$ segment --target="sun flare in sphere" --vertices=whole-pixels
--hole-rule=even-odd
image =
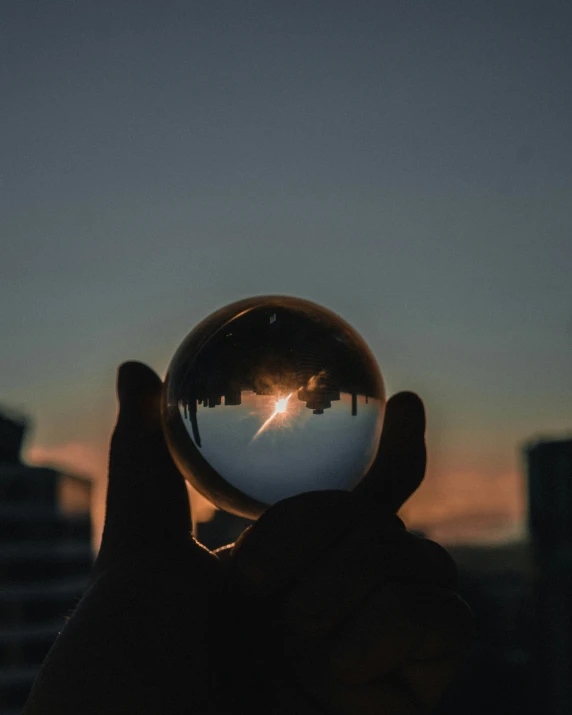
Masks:
[[[288,402],[292,394],[291,392],[287,397],[279,399],[276,401],[275,410],[275,414],[282,413],[286,411],[288,404]]]
[[[277,415],[282,414],[286,412],[288,406],[288,402],[291,397],[293,393],[292,391],[287,397],[276,400],[274,412],[270,416],[263,424],[253,437],[252,441],[256,440],[260,434],[266,430],[266,429],[272,422]]]

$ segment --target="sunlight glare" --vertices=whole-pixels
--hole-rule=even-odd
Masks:
[[[259,435],[267,428],[278,414],[282,414],[286,412],[287,408],[288,402],[293,393],[292,391],[287,397],[276,400],[274,412],[270,416],[263,424],[253,437],[252,441],[256,440]]]
[[[283,413],[286,411],[288,402],[292,394],[291,392],[287,397],[280,399],[276,401],[275,412],[276,413]]]

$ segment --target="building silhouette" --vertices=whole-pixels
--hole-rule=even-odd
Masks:
[[[525,448],[528,533],[521,541],[493,546],[474,545],[450,548],[459,568],[461,594],[473,609],[477,620],[477,635],[466,663],[434,715],[483,715],[506,715],[513,712],[522,715],[570,715],[572,711],[572,439],[530,442]]]
[[[535,665],[541,679],[541,687],[544,694],[544,711],[556,715],[569,715],[572,711],[572,439],[550,441],[540,441],[527,446],[526,453],[528,480],[528,521],[537,574],[535,601],[537,615],[536,632]]]
[[[83,591],[92,564],[90,507],[90,482],[83,478],[62,473],[52,468],[27,466],[21,459],[21,449],[27,426],[26,420],[0,413],[0,715],[15,715],[20,712],[40,665]]]
[[[535,549],[542,560],[559,548],[572,543],[572,439],[550,441],[538,441],[528,445],[525,450],[528,476],[528,525]]]

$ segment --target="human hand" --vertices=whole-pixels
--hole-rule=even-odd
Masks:
[[[192,715],[196,713],[223,712],[215,707],[220,689],[216,681],[220,671],[209,662],[209,644],[222,571],[220,560],[192,540],[189,504],[185,482],[172,461],[163,437],[160,419],[161,380],[144,364],[130,362],[120,366],[117,384],[119,412],[110,447],[109,474],[105,526],[90,585],[46,659],[23,712],[27,715],[132,715]]]
[[[442,623],[431,616],[417,628],[387,629],[389,613],[409,624],[418,589],[406,588],[408,572],[419,583],[445,582],[433,575],[444,568],[450,585],[451,565],[426,568],[426,558],[388,513],[382,519],[368,507],[372,494],[390,510],[399,505],[422,477],[418,456],[405,458],[408,436],[399,450],[389,448],[398,436],[390,402],[379,457],[370,476],[353,496],[336,492],[304,495],[275,506],[241,539],[228,559],[228,550],[215,557],[192,540],[186,488],[166,449],[159,418],[160,379],[142,364],[129,363],[121,368],[118,386],[121,408],[111,447],[106,527],[91,586],[47,659],[25,710],[25,715],[101,713],[244,713],[263,708],[266,713],[357,713],[410,712],[411,691],[398,690],[393,701],[388,696],[397,665],[403,673],[401,683],[430,681],[430,693],[436,693],[450,678],[462,629],[450,616],[451,608],[441,606]],[[343,654],[350,652],[345,644],[352,631],[342,627],[366,602],[360,628],[375,624],[365,672],[359,659],[344,670]],[[404,644],[421,629],[430,633],[432,624],[438,635],[448,628],[456,635],[455,648],[445,654],[430,647],[425,662],[409,662],[413,649]],[[307,622],[295,615],[296,599],[325,601],[336,614],[334,625],[316,627],[315,618]],[[252,596],[252,563],[261,565],[269,591]],[[347,568],[363,575],[360,588],[348,588]],[[386,587],[386,597],[380,596],[379,582],[402,584]],[[280,559],[259,560],[265,548]],[[320,577],[308,580],[308,565]],[[343,591],[331,590],[332,576]],[[400,547],[388,547],[387,533]],[[336,642],[342,663],[333,658]],[[399,608],[409,596],[411,607]],[[237,646],[244,652],[233,659]],[[384,472],[401,478],[382,478]]]
[[[254,712],[265,702],[266,712],[283,713],[349,715],[408,715],[431,711],[451,681],[470,642],[474,626],[470,608],[455,594],[456,568],[448,553],[434,542],[409,534],[394,513],[423,480],[426,460],[424,438],[425,420],[422,402],[413,393],[402,393],[389,400],[379,452],[371,471],[354,492],[315,492],[288,499],[272,507],[242,536],[229,554],[228,568],[233,596],[225,630],[231,633],[233,622],[239,624],[233,643],[239,646],[230,659],[248,664],[251,677],[240,668],[232,688],[246,702],[250,696]],[[239,637],[242,622],[251,623],[250,638]]]

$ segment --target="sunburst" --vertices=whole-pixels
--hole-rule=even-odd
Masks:
[[[281,398],[275,401],[274,412],[270,416],[263,424],[256,433],[252,439],[252,441],[258,438],[260,434],[266,430],[272,422],[278,415],[286,413],[288,407],[288,403],[293,393],[292,391],[287,397]]]

